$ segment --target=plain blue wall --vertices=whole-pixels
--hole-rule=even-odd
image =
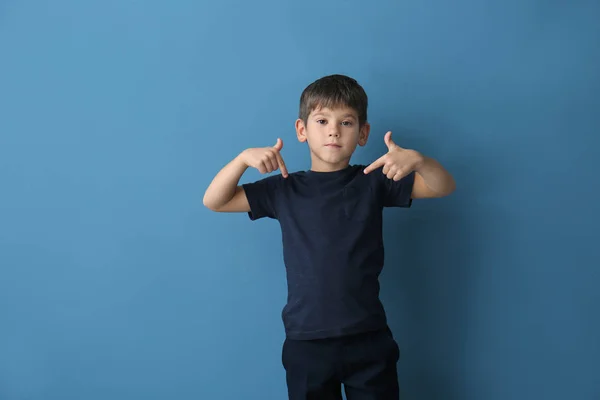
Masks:
[[[273,221],[250,222],[245,215],[217,215],[202,207],[203,192],[218,169],[244,148],[274,144],[278,135],[284,139],[284,156],[291,171],[309,167],[307,149],[295,140],[293,127],[300,91],[313,80],[330,72],[354,75],[370,94],[373,138],[353,162],[368,163],[384,152],[383,134],[391,128],[397,142],[440,159],[455,175],[459,189],[451,198],[417,202],[411,210],[386,210],[387,266],[382,276],[383,296],[401,350],[400,375],[406,399],[482,400],[559,399],[590,400],[600,398],[600,282],[598,151],[600,144],[600,3],[596,1],[305,1],[301,2],[267,1],[2,1],[0,8],[0,400],[285,399],[285,386],[280,352],[284,334],[280,316],[286,294],[278,225]],[[259,179],[252,170],[242,180]]]

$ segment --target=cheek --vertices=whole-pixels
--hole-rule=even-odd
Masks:
[[[319,140],[319,138],[322,138],[325,133],[324,134],[323,126],[321,125],[315,125],[309,127],[306,132],[306,135],[309,140]]]
[[[344,131],[344,135],[347,139],[349,141],[357,144],[360,138],[359,132],[360,133],[358,129],[353,127],[351,127]]]

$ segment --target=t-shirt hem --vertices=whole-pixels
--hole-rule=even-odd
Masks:
[[[340,328],[314,331],[286,331],[286,337],[293,340],[311,340],[333,338],[358,334],[384,329],[388,326],[386,321],[383,321],[377,324],[362,325],[353,327]]]

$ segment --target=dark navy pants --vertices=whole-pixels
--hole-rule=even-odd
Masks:
[[[286,339],[283,346],[282,361],[286,372],[289,400],[341,400],[343,386],[348,400],[399,400],[399,389],[396,364],[399,358],[399,348],[389,329],[377,331],[337,338],[313,340],[296,340]]]

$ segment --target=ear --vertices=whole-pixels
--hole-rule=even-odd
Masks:
[[[370,131],[370,124],[366,121],[361,128],[359,133],[359,137],[358,144],[361,146],[365,146],[367,143]]]
[[[302,143],[307,141],[306,132],[306,127],[303,120],[301,119],[297,119],[295,125],[298,141]]]

